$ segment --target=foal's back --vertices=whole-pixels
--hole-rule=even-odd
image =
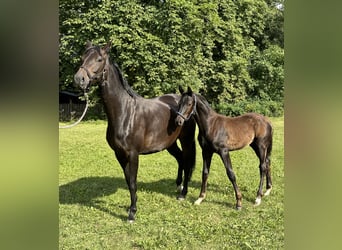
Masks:
[[[212,129],[216,129],[216,134],[219,134],[221,138],[216,138],[222,141],[231,151],[240,149],[246,146],[251,144],[255,140],[261,140],[267,137],[272,136],[272,128],[269,120],[264,116],[260,114],[254,113],[248,113],[243,115],[235,117],[231,117],[227,116],[219,115],[212,121]],[[226,132],[222,134],[222,128]]]

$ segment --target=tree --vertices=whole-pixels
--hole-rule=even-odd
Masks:
[[[283,9],[276,7],[284,1],[262,0],[243,0],[239,1],[205,0],[119,0],[115,1],[105,0],[60,0],[60,73],[61,89],[73,89],[73,76],[80,64],[80,57],[87,39],[96,44],[103,44],[110,40],[113,45],[111,53],[113,59],[121,68],[130,85],[142,96],[151,97],[177,91],[179,85],[189,85],[195,90],[201,92],[215,108],[227,114],[231,113],[232,107],[242,102],[260,100],[283,102]]]

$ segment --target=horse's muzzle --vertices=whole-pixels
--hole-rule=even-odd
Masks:
[[[84,90],[88,87],[89,83],[89,77],[81,71],[79,70],[74,76],[74,81],[77,86]]]

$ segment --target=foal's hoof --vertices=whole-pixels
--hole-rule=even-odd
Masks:
[[[197,199],[194,203],[196,205],[200,205],[201,203],[204,199],[205,198],[201,197]]]
[[[272,187],[268,189],[267,189],[265,193],[264,192],[264,196],[266,196],[270,195],[270,193],[272,189]]]
[[[242,210],[242,206],[238,206],[237,204],[236,209],[237,211],[241,211]]]

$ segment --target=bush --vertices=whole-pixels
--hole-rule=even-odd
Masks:
[[[245,100],[234,103],[222,103],[215,105],[213,105],[213,109],[218,113],[230,116],[236,116],[244,114],[244,113],[253,112],[262,114],[266,116],[273,117],[278,117],[283,115],[284,113],[284,108],[283,103],[270,100]]]

